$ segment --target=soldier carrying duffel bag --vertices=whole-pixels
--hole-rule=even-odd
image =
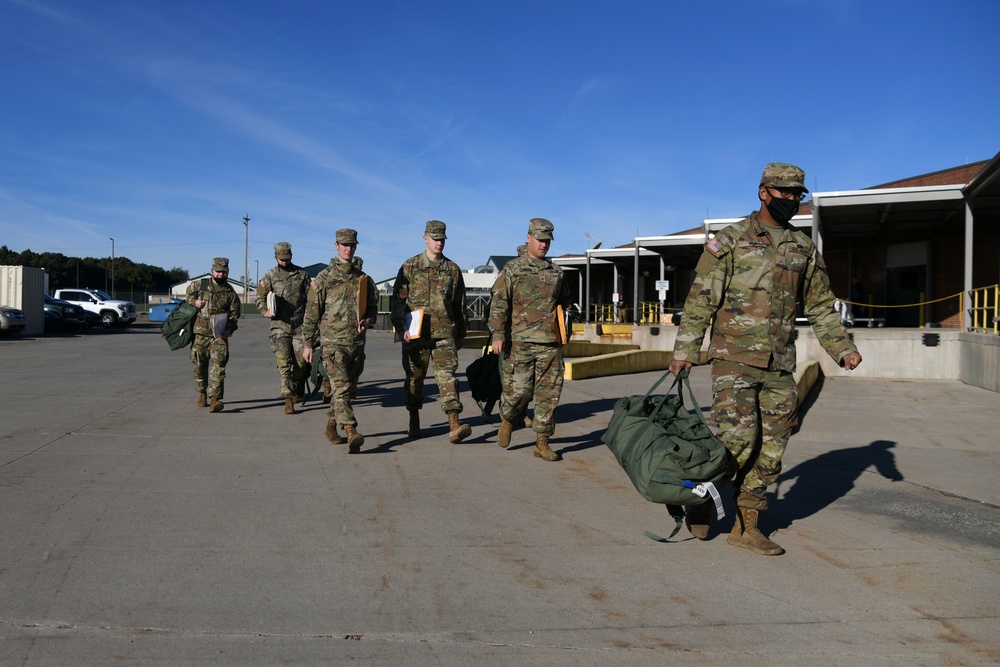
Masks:
[[[731,480],[735,472],[735,462],[725,447],[709,429],[695,398],[686,372],[680,372],[666,395],[652,395],[669,374],[669,370],[643,395],[628,396],[617,400],[608,428],[600,440],[609,447],[641,495],[650,502],[665,504],[677,524],[669,537],[676,535],[685,516],[683,506],[687,507],[687,513],[710,511],[713,503],[719,519],[724,516],[721,498],[716,487]],[[689,393],[693,413],[686,408],[682,392],[685,387]],[[707,531],[696,530],[688,521],[693,534],[700,539],[707,538]],[[647,531],[647,536],[660,541],[666,541]],[[676,395],[671,393],[679,382],[681,386]]]

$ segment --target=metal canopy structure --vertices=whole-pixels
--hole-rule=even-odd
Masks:
[[[812,195],[813,226],[821,231],[816,240],[821,249],[840,249],[890,236],[902,239],[925,235],[932,229],[956,224],[964,215],[964,197],[961,185],[938,186],[829,192],[819,192]]]
[[[880,187],[861,190],[817,192],[803,206],[803,213],[792,218],[791,223],[811,236],[822,253],[858,247],[930,239],[964,225],[964,288],[966,292],[973,288],[973,261],[976,242],[973,223],[1000,224],[1000,152],[963,184],[913,184],[931,182],[935,176],[945,175],[941,180],[967,177],[956,170],[975,168],[976,164],[903,181],[908,187]],[[746,216],[705,220],[701,229],[673,235],[636,237],[630,245],[604,249],[590,249],[585,254],[555,258],[554,262],[568,269],[578,269],[581,273],[580,294],[586,305],[591,303],[591,266],[613,267],[614,290],[618,291],[618,265],[631,260],[633,271],[633,308],[638,312],[640,300],[640,272],[648,276],[655,268],[650,259],[659,259],[661,281],[672,268],[693,269],[703,250],[705,241],[713,234]],[[964,327],[970,325],[967,311],[964,315]]]

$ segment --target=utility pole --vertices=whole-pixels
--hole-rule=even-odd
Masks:
[[[108,237],[112,242],[111,267],[111,295],[114,299],[114,276],[115,242],[114,238]]]
[[[248,213],[244,216],[243,220],[245,227],[245,261],[243,278],[244,300],[244,304],[248,304],[248,237],[249,221],[250,219]]]

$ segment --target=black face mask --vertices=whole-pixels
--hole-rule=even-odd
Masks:
[[[224,285],[228,282],[226,277],[220,278],[216,277],[213,277],[213,280],[219,285]]]
[[[799,211],[799,202],[796,200],[780,198],[772,196],[771,200],[765,205],[771,217],[778,223],[785,224]]]

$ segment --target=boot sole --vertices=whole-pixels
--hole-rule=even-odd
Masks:
[[[750,544],[739,540],[735,540],[731,537],[727,538],[727,543],[735,547],[747,549],[753,553],[760,555],[771,556],[781,555],[786,551],[782,548],[777,546],[777,550],[768,550],[757,548]]]
[[[471,435],[471,428],[467,423],[455,431],[451,433],[449,439],[452,444],[457,444]]]

